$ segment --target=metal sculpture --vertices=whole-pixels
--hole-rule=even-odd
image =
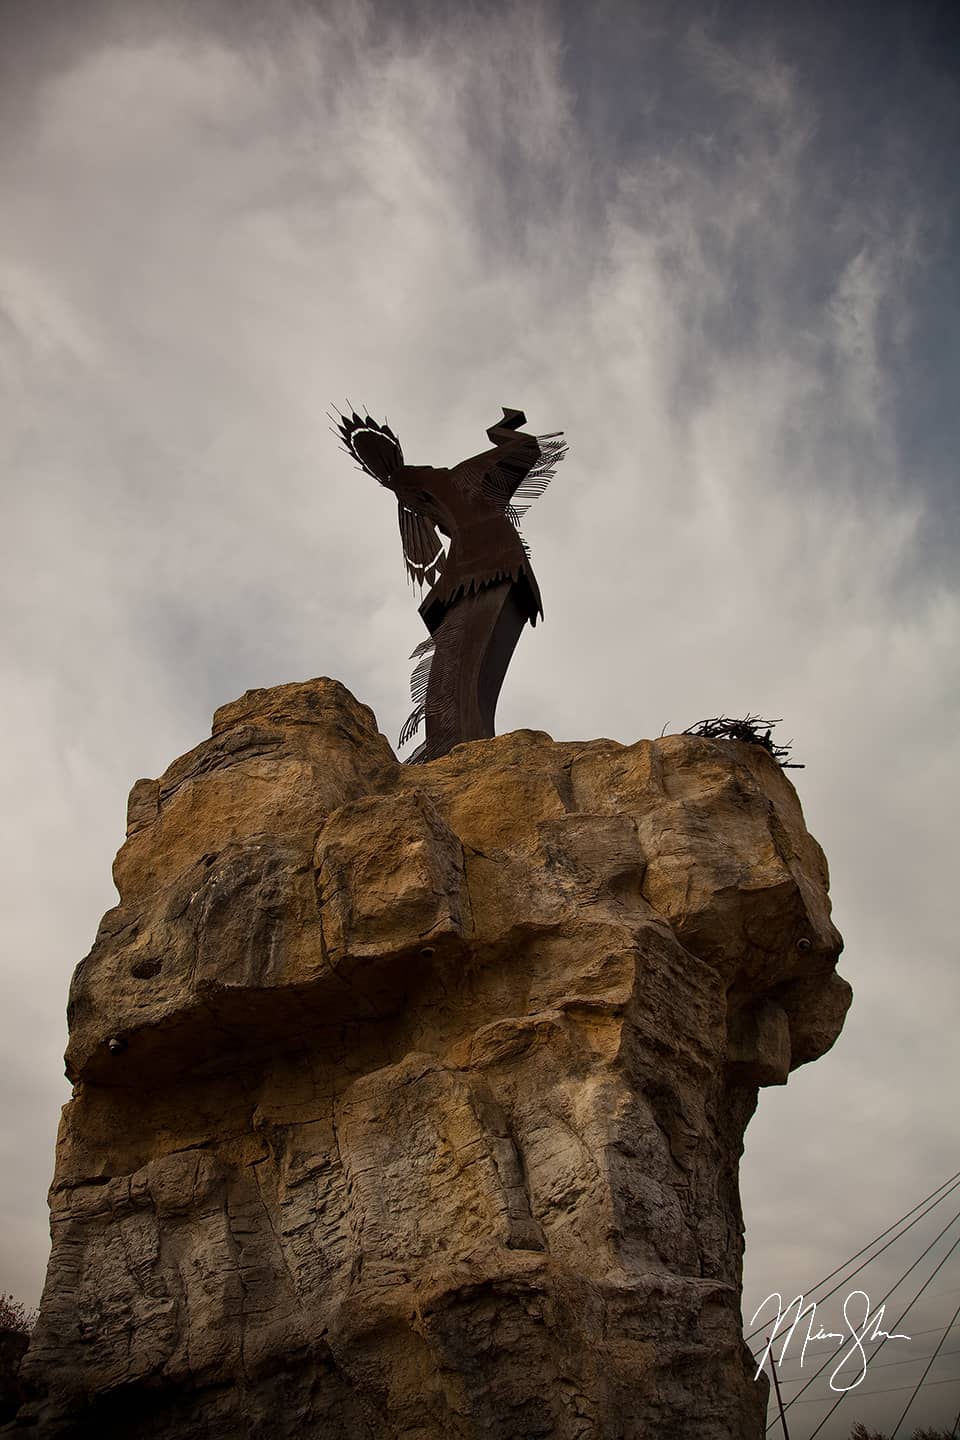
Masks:
[[[419,763],[439,758],[460,742],[493,736],[495,711],[503,679],[524,624],[543,617],[542,601],[518,521],[533,499],[542,494],[568,450],[560,432],[536,437],[519,429],[527,420],[522,411],[503,408],[503,419],[485,432],[494,447],[451,468],[405,465],[399,440],[386,422],[379,426],[369,415],[340,415],[335,432],[361,469],[397,496],[403,554],[409,577],[418,585],[431,587],[418,609],[430,634],[411,656],[417,661],[410,686],[414,708],[403,727],[399,743],[404,746],[425,722],[425,737],[407,763]],[[450,539],[446,551],[439,535]]]

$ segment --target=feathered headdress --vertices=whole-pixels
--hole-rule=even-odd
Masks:
[[[333,433],[337,434],[347,452],[367,474],[386,486],[391,476],[404,465],[402,450],[398,439],[386,422],[379,426],[367,413],[363,418],[354,411],[348,418],[337,412],[339,422]]]

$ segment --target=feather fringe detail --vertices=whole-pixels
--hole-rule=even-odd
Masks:
[[[399,737],[398,744],[402,747],[409,743],[418,730],[425,719],[425,706],[419,705],[411,713],[401,730]],[[406,763],[410,763],[412,757],[409,757]]]
[[[457,725],[456,700],[459,666],[450,659],[461,650],[466,617],[460,607],[448,613],[433,636],[421,643],[411,657],[420,660],[411,679],[411,694],[415,707],[401,731],[400,744],[405,744],[411,739],[427,716],[429,691],[430,733],[404,763],[411,764],[424,763],[449,749]],[[430,688],[433,664],[439,649],[444,651],[445,662],[438,674],[439,683]]]
[[[522,533],[520,526],[520,520],[530,507],[526,506],[517,507],[511,504],[507,506],[505,512],[516,532],[528,561],[532,558],[528,543]]]
[[[459,674],[459,657],[455,663],[451,663],[451,657],[460,655],[467,618],[465,607],[459,606],[448,612],[435,634],[436,650],[444,650],[444,664],[440,667],[429,698],[429,733],[424,743],[423,760],[431,759],[437,754],[445,754],[457,733],[457,693]]]
[[[530,503],[518,505],[513,503],[508,504],[505,513],[516,531],[528,560],[530,556],[529,546],[520,528],[520,519],[529,509],[532,502],[544,493],[555,474],[557,465],[565,458],[569,448],[563,438],[563,431],[535,437],[540,451],[540,457],[516,488],[512,498]]]
[[[567,455],[569,448],[563,437],[563,431],[536,437],[540,453],[540,458],[527,474],[514,493],[514,498],[532,501],[543,493],[555,475],[556,467]]]
[[[426,697],[436,646],[436,639],[432,635],[416,647],[410,658],[418,661],[413,671],[411,679],[411,698],[414,703],[414,708],[402,727],[398,742],[401,747],[410,741],[426,718]]]

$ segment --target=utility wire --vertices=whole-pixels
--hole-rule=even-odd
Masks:
[[[900,1315],[895,1323],[895,1327],[899,1325],[903,1321],[917,1299],[918,1300],[934,1277],[950,1257],[960,1244],[960,1235],[958,1237],[930,1275],[921,1288],[910,1302],[904,1311]],[[850,1392],[846,1391],[840,1395],[837,1401],[831,1409],[811,1434],[808,1440],[814,1440],[815,1437],[833,1414]],[[878,1353],[886,1342],[886,1336],[880,1342],[875,1353]],[[887,1294],[891,1294],[898,1286],[910,1271],[908,1270],[906,1273],[892,1290]],[[920,1256],[911,1268],[912,1270],[915,1266],[923,1256]],[[885,1295],[884,1300],[885,1301],[887,1297]],[[923,1254],[927,1254],[926,1250]]]
[[[808,1293],[812,1294],[822,1285],[845,1270],[851,1264],[917,1210],[928,1203],[939,1190],[944,1190],[922,1215],[918,1215],[885,1245],[820,1299],[817,1303],[821,1303],[837,1292],[847,1281],[851,1279],[923,1219],[945,1198],[960,1186],[960,1170],[954,1175],[945,1181],[920,1202],[847,1260],[815,1284]],[[747,1344],[767,1327],[765,1322],[744,1338]]]
[[[941,1328],[939,1325],[920,1331],[915,1331],[911,1339],[915,1339],[927,1334],[941,1334]],[[798,1356],[788,1356],[785,1360],[778,1363],[788,1363],[796,1360],[800,1361]],[[821,1353],[823,1348],[816,1349],[811,1345],[807,1347],[807,1352]],[[801,1377],[790,1377],[783,1383],[793,1383]],[[831,1348],[835,1354],[838,1347],[834,1345]],[[926,1358],[925,1356],[921,1356],[916,1358]],[[953,1353],[960,1353],[960,1352],[950,1352]]]
[[[904,1274],[900,1277],[883,1298],[880,1303],[882,1306],[893,1292],[894,1293],[899,1286],[906,1278],[926,1256],[929,1252],[943,1236],[946,1232],[960,1217],[960,1211],[958,1211],[917,1258]],[[802,1388],[787,1404],[787,1408],[797,1400],[802,1393],[812,1385],[826,1367],[830,1364],[832,1359],[836,1356],[837,1350],[834,1350],[834,1356],[827,1356],[823,1363]],[[910,1303],[909,1310],[922,1293],[946,1260],[960,1242],[960,1236],[951,1249],[928,1278],[924,1285],[918,1293]],[[771,1429],[775,1421],[766,1427],[767,1430]],[[878,1350],[881,1348],[884,1341],[881,1341]],[[813,1440],[811,1435],[808,1440]],[[899,1317],[902,1321],[903,1316]],[[895,1323],[899,1324],[900,1320]],[[831,1410],[830,1415],[834,1412]]]
[[[911,1340],[920,1339],[920,1335],[941,1335],[940,1325],[931,1325],[929,1331],[916,1331],[910,1336]],[[787,1355],[778,1363],[784,1365],[792,1365],[795,1360],[799,1365],[800,1355]],[[818,1350],[812,1345],[806,1345],[807,1356],[812,1352],[816,1355],[823,1355],[823,1345]],[[783,1381],[783,1385],[793,1385],[800,1379],[799,1375],[790,1375]],[[839,1346],[835,1344],[829,1347],[836,1356]],[[926,1355],[914,1355],[914,1359],[926,1359]],[[951,1351],[950,1355],[960,1355],[960,1351]],[[905,1365],[908,1361],[897,1361],[897,1365]],[[886,1366],[888,1361],[883,1361]],[[754,1354],[754,1359],[758,1358]]]
[[[895,1365],[906,1365],[915,1364],[924,1359],[935,1359],[939,1350],[939,1345],[937,1350],[928,1355],[917,1356],[907,1360],[895,1361],[886,1361],[875,1363],[871,1359],[870,1366],[871,1371],[880,1368],[889,1368]],[[941,1358],[947,1358],[960,1355],[960,1350],[946,1351]],[[949,1326],[948,1331],[944,1333],[944,1339],[949,1331]]]
[[[862,1401],[866,1402],[876,1396],[894,1393],[901,1393],[910,1388],[909,1384],[896,1387],[888,1387],[878,1390],[867,1392],[860,1397]],[[955,1385],[960,1384],[960,1376],[951,1378],[931,1381],[926,1384],[928,1389],[935,1385]],[[816,1396],[797,1402],[801,1404],[822,1403],[822,1398]]]
[[[937,1351],[898,1361],[889,1361],[875,1362],[871,1359],[868,1363],[871,1373],[877,1369],[898,1366],[916,1365],[927,1359],[936,1359]],[[780,1380],[781,1385],[787,1385],[793,1383],[799,1383],[803,1376],[793,1377],[785,1379],[781,1375]],[[944,1352],[941,1358],[948,1358],[960,1355],[960,1350]],[[910,1382],[905,1382],[908,1387]]]
[[[951,1320],[950,1324],[946,1327],[941,1340],[928,1363],[893,1431],[891,1440],[896,1440],[896,1435],[901,1425],[937,1356],[952,1326],[960,1314],[960,1305],[958,1305]]]

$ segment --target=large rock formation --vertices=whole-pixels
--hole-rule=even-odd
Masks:
[[[19,1418],[40,1436],[314,1440],[635,1437],[760,1440],[766,1395],[740,1338],[742,1224],[736,1171],[758,1085],[775,1084],[834,1043],[851,995],[834,971],[841,940],[830,920],[826,868],[789,781],[762,747],[682,736],[635,743],[559,743],[529,730],[464,745],[427,767],[400,766],[370,713],[334,680],[250,692],[216,713],[212,738],[131,793],[127,839],[114,866],[120,896],[72,981],[67,1067],[76,1089],[63,1114],[51,1200],[53,1248],[39,1324],[21,1373],[31,1399]]]

